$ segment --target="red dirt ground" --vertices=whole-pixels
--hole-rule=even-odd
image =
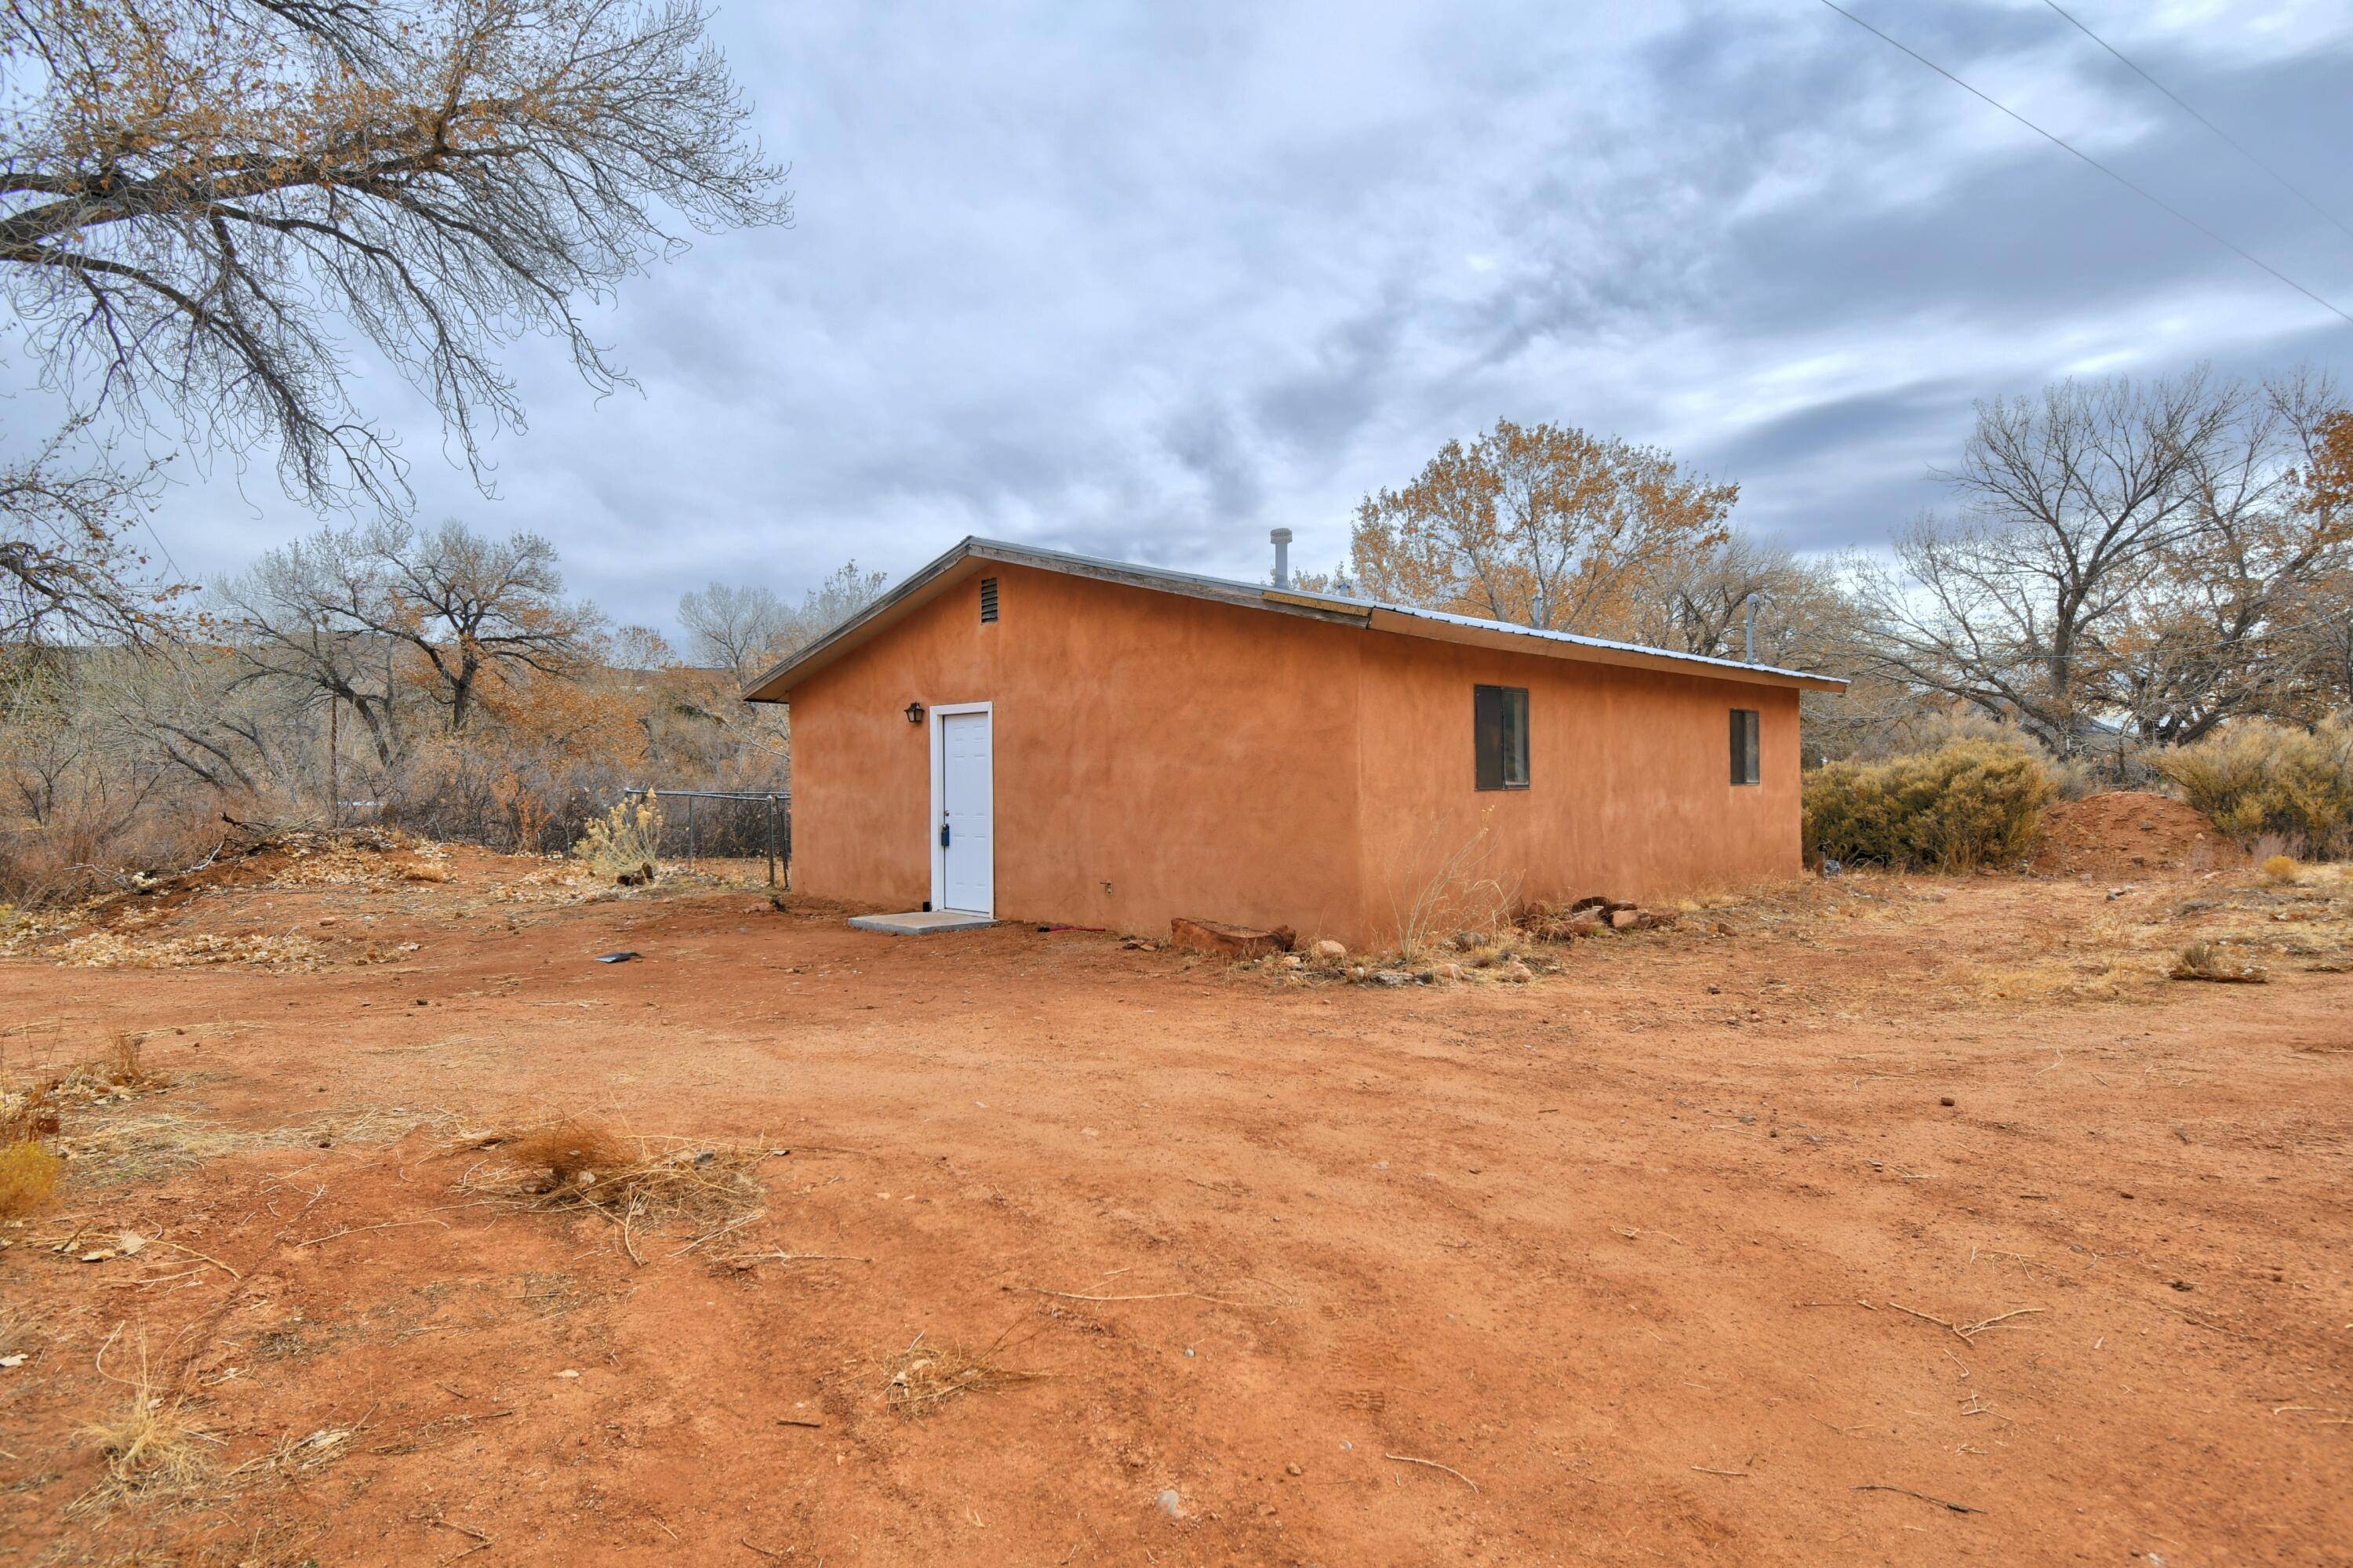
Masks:
[[[143,1029],[165,1092],[67,1114],[78,1155],[53,1209],[0,1235],[0,1563],[794,1564],[2344,1563],[2353,1533],[2353,998],[2345,876],[2266,891],[2239,874],[2143,885],[2118,898],[2070,879],[1847,877],[1740,900],[1672,932],[1588,940],[1533,984],[1360,988],[1025,927],[893,940],[742,890],[671,891],[585,906],[492,904],[515,864],[460,852],[452,883],[213,888],[153,927],[283,937],[363,927],[313,972],[0,964],[9,1071],[61,1065],[118,1029]],[[557,1110],[702,1139],[765,1139],[765,1217],[685,1253],[691,1232],[623,1236],[607,1221],[477,1203],[448,1134]],[[217,1436],[209,1487],[69,1511],[105,1474],[82,1425],[121,1407],[142,1343],[157,1385]],[[902,1417],[885,1398],[889,1359],[918,1338],[981,1346],[1040,1380]],[[2175,947],[2219,922],[2274,966],[2266,987],[2171,984],[2159,978]],[[124,1230],[154,1239],[139,1255],[75,1261]],[[194,1128],[216,1142],[160,1171]],[[757,1252],[839,1256],[731,1266]]]

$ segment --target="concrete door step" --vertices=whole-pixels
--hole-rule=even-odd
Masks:
[[[848,923],[855,928],[895,935],[919,935],[989,927],[998,923],[993,916],[960,911],[934,910],[852,916]]]

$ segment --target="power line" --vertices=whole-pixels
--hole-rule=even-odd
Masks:
[[[2348,324],[2353,324],[2353,316],[2166,200],[1914,50],[1832,0],[1820,0],[1823,5],[2099,172],[2316,303]]]
[[[2044,0],[2049,7],[2156,90],[2329,223],[2353,238],[2353,229],[2266,162],[2134,62],[2053,0]]]

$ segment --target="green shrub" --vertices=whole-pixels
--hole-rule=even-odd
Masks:
[[[1872,764],[1830,763],[1810,775],[1802,790],[1805,842],[1826,858],[1907,869],[1959,870],[2022,859],[2031,851],[2041,829],[2042,810],[2054,795],[2054,784],[2041,759],[2020,744],[1985,739],[1951,741],[1936,751]]]
[[[2353,847],[2353,726],[2337,715],[2309,730],[2259,721],[2245,721],[2156,758],[2156,767],[2192,805],[2210,815],[2222,833],[2243,842],[2273,834],[2317,854],[2337,855]]]

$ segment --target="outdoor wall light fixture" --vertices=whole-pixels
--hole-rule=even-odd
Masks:
[[[925,711],[920,702],[911,702],[904,710],[905,716],[911,725],[917,725],[923,722]]]

